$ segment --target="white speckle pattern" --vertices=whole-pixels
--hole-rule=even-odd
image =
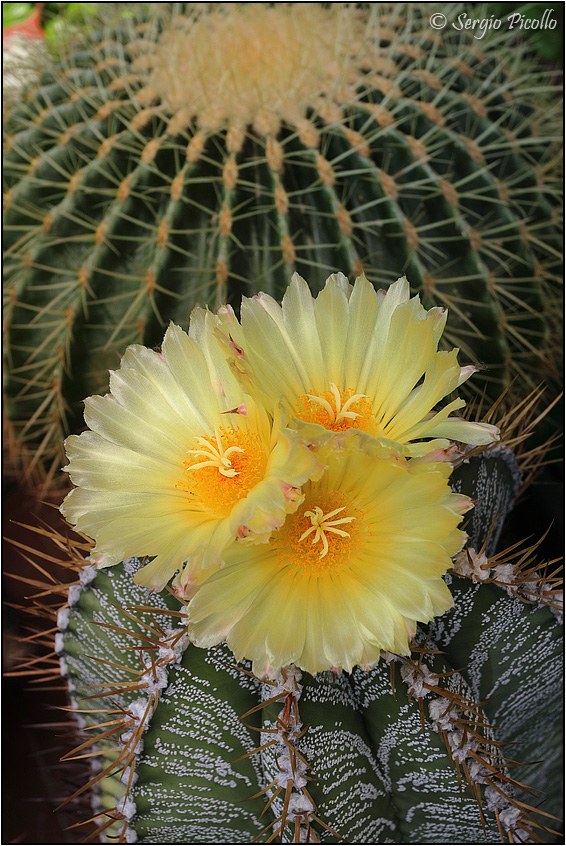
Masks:
[[[368,672],[356,667],[352,674],[327,672],[311,677],[292,668],[272,686],[239,670],[225,644],[206,651],[187,644],[183,629],[169,627],[180,619],[160,612],[182,609],[173,597],[153,595],[131,583],[131,575],[118,567],[100,573],[81,594],[78,606],[70,609],[63,637],[67,669],[82,698],[90,685],[105,681],[111,694],[92,703],[99,707],[119,703],[141,722],[150,696],[160,697],[155,713],[150,712],[129,795],[123,796],[132,769],[103,780],[102,799],[135,803],[135,812],[125,835],[126,842],[169,843],[249,843],[267,826],[270,836],[273,820],[281,817],[289,776],[294,782],[286,813],[291,825],[283,832],[283,842],[294,841],[294,816],[302,813],[301,842],[307,837],[304,822],[311,815],[310,795],[318,808],[316,815],[351,843],[440,842],[498,842],[494,809],[506,806],[485,801],[487,835],[482,830],[478,807],[465,782],[461,797],[454,767],[439,732],[467,765],[473,780],[489,791],[485,767],[470,757],[477,740],[464,734],[450,703],[423,685],[429,684],[482,701],[483,663],[491,664],[490,651],[506,647],[501,631],[519,631],[519,646],[509,637],[509,656],[527,648],[528,637],[544,643],[548,626],[532,627],[531,614],[550,614],[549,610],[526,607],[494,586],[447,577],[455,594],[456,608],[417,633],[417,644],[446,652],[448,661],[427,653],[417,675],[407,660],[389,654]],[[335,842],[335,835],[313,823],[320,842]],[[284,736],[314,770],[310,771],[298,755],[294,768]],[[141,682],[150,686],[121,694],[120,684]],[[279,694],[282,699],[246,716],[260,702]],[[300,710],[299,721],[285,704],[291,693]],[[490,633],[494,601],[499,635],[495,642]],[[139,626],[114,606],[120,604],[141,621]],[[463,666],[462,675],[442,677],[444,670]],[[156,607],[151,616],[132,607],[136,605]],[[281,790],[262,817],[266,802],[277,788]],[[477,635],[477,630],[488,633],[485,651]],[[274,744],[251,756],[255,748],[273,740]],[[501,666],[502,686],[506,691],[504,661]],[[115,625],[116,629],[101,628],[91,622]],[[391,688],[390,669],[394,670],[395,696]],[[514,727],[517,715],[510,714],[507,722]],[[125,825],[108,830],[109,839]],[[95,713],[87,722],[100,721]]]
[[[298,709],[303,687],[300,683],[302,672],[292,665],[282,670],[274,685],[264,684],[262,698],[266,702],[276,696],[281,697],[270,707],[279,710],[276,721],[264,717],[264,731],[261,736],[261,744],[270,743],[269,747],[262,752],[262,759],[267,781],[271,786],[267,793],[277,818],[282,820],[274,826],[274,831],[285,827],[282,837],[284,842],[294,839],[297,824],[299,828],[299,842],[311,842],[310,826],[316,809],[307,791],[309,764],[296,753],[303,724],[297,719]],[[287,801],[287,809],[285,813],[285,801]]]
[[[461,667],[474,701],[483,702],[488,721],[496,726],[498,740],[513,744],[512,758],[524,762],[541,761],[521,768],[519,780],[537,791],[544,785],[546,800],[542,809],[561,817],[562,809],[560,802],[562,768],[560,743],[562,724],[553,717],[561,713],[562,703],[561,679],[563,667],[562,634],[549,607],[529,605],[494,584],[473,584],[468,580],[453,577],[451,587],[455,601],[454,609],[435,619],[427,628],[430,636],[452,666]],[[517,798],[533,805],[533,796],[518,791]]]
[[[70,673],[69,688],[77,691],[77,700],[81,701],[80,707],[73,701],[73,707],[79,707],[87,713],[77,715],[82,727],[100,721],[97,713],[88,718],[88,704],[83,704],[82,697],[91,693],[88,685],[99,684],[102,678],[110,687],[123,684],[125,671],[106,662],[115,655],[119,655],[119,664],[131,666],[130,683],[140,679],[143,669],[140,665],[139,653],[128,651],[135,642],[125,634],[95,626],[92,622],[108,623],[145,634],[144,629],[129,623],[114,605],[116,591],[111,588],[119,583],[125,604],[132,603],[146,604],[146,590],[131,583],[131,574],[141,565],[135,558],[129,564],[130,573],[125,579],[117,568],[101,571],[89,564],[79,572],[80,584],[69,588],[69,607],[58,613],[65,627],[60,634],[65,654],[61,659],[62,671]],[[179,631],[169,629],[171,617],[162,617],[162,628],[164,632],[162,648],[154,651],[156,667],[151,669],[151,659],[146,657],[146,679],[147,687],[126,695],[117,692],[106,700],[95,700],[90,707],[96,708],[104,705],[116,709],[116,703],[127,709],[138,724],[143,720],[145,730],[152,714],[151,707],[144,720],[150,696],[160,692],[167,684],[167,671],[164,665],[169,661],[177,662],[188,641]],[[129,772],[104,779],[95,785],[94,810],[99,810],[100,803],[108,801],[108,794],[120,795],[128,782],[131,768],[127,767]],[[108,741],[103,741],[100,749],[116,744],[118,738],[124,746],[132,739],[137,725],[122,732],[118,726],[116,735]],[[118,801],[126,802],[128,820],[132,819],[135,805],[129,796]],[[102,768],[98,759],[91,757],[92,774],[96,775]],[[152,603],[157,609],[166,607],[164,598],[152,597]],[[111,836],[123,830],[124,822],[106,831]],[[137,834],[128,829],[125,836],[128,842],[136,842]],[[140,741],[135,751],[139,757],[144,744]],[[133,773],[132,784],[137,780],[137,773]],[[88,649],[81,648],[81,644],[88,644]]]

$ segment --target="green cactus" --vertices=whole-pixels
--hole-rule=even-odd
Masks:
[[[185,326],[193,304],[239,303],[240,295],[262,290],[280,298],[294,268],[317,286],[339,268],[353,275],[363,268],[376,287],[386,286],[405,271],[425,305],[443,304],[452,309],[447,343],[462,348],[462,359],[486,363],[485,385],[496,396],[515,372],[540,379],[542,358],[553,356],[548,341],[556,308],[560,253],[556,111],[550,82],[531,65],[509,29],[489,32],[489,56],[482,41],[449,26],[440,33],[429,27],[429,6],[376,4],[367,12],[342,4],[280,4],[275,7],[243,4],[181,13],[182,4],[160,4],[156,16],[138,24],[133,19],[74,45],[25,102],[14,108],[5,121],[6,403],[20,452],[60,467],[62,437],[82,426],[80,400],[106,388],[108,372],[129,343],[159,344],[168,319]],[[455,21],[464,7],[449,10]]]
[[[142,562],[135,558],[102,572],[75,555],[78,578],[57,616],[55,648],[83,734],[75,749],[64,755],[68,761],[84,758],[91,768],[84,782],[68,801],[90,791],[97,825],[109,842],[200,843],[309,842],[391,843],[522,842],[531,836],[552,844],[561,809],[561,631],[554,618],[560,603],[554,579],[535,570],[533,548],[508,550],[486,558],[484,549],[495,512],[501,522],[517,490],[520,474],[512,454],[499,446],[485,456],[471,456],[453,475],[453,485],[480,497],[468,551],[457,555],[449,581],[456,607],[416,632],[412,661],[385,653],[374,669],[336,675],[329,671],[313,677],[289,667],[280,680],[263,682],[251,674],[245,662],[237,666],[225,644],[205,651],[190,644],[183,629],[184,607],[173,594],[150,594],[131,579]]]

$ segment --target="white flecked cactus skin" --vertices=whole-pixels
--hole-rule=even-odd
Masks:
[[[532,566],[532,548],[488,554],[476,534],[447,577],[456,607],[416,632],[410,660],[385,653],[375,667],[336,675],[331,671],[312,677],[291,665],[275,680],[254,678],[245,662],[237,666],[225,645],[205,651],[190,645],[184,633],[184,606],[172,595],[149,594],[131,580],[141,561],[134,559],[95,575],[88,564],[59,617],[58,653],[83,727],[104,724],[86,734],[69,757],[97,751],[91,772],[102,839],[118,837],[118,842],[174,843],[329,842],[449,843],[460,842],[556,842],[550,830],[559,826],[561,659],[560,598],[554,584]],[[497,455],[475,475],[484,481],[493,471]],[[499,457],[498,476],[502,479],[511,460]]]

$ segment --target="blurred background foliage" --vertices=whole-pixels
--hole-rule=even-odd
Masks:
[[[99,3],[93,2],[84,2],[80,3],[2,3],[2,22],[3,30],[21,25],[39,8],[40,16],[40,23],[50,48],[55,49],[60,38],[76,34],[88,29],[90,24],[94,24],[99,14]],[[119,3],[104,3],[106,7],[111,6],[115,11],[118,6],[118,14],[124,18],[134,14],[134,8],[139,9],[140,5],[151,5],[149,4]]]
[[[521,3],[497,2],[492,5],[494,15],[505,21],[513,12],[519,12],[524,18],[541,22],[546,11],[550,10],[553,18],[557,20],[557,26],[553,29],[516,29],[517,36],[524,39],[531,47],[535,55],[542,61],[555,66],[561,65],[563,56],[563,26],[564,4],[559,4],[561,8],[553,10],[549,4],[539,2]],[[72,5],[84,5],[82,4],[68,4]]]

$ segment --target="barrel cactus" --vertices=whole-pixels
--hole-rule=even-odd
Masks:
[[[430,28],[428,4],[370,4],[370,10],[346,4],[235,4],[223,6],[160,4],[152,16],[100,31],[73,45],[5,121],[5,291],[7,408],[18,453],[34,465],[60,467],[62,438],[82,425],[80,400],[107,387],[106,374],[131,342],[157,345],[170,318],[185,327],[193,304],[237,304],[241,295],[264,291],[280,297],[294,268],[308,278],[315,293],[328,273],[341,269],[352,277],[363,269],[377,286],[386,287],[404,271],[426,305],[448,305],[452,315],[448,338],[472,361],[486,365],[482,382],[495,397],[515,373],[539,380],[541,360],[551,358],[560,252],[556,112],[550,81],[535,67],[508,27],[488,32],[489,44],[449,25],[441,33]],[[454,22],[463,7],[449,8]]]

